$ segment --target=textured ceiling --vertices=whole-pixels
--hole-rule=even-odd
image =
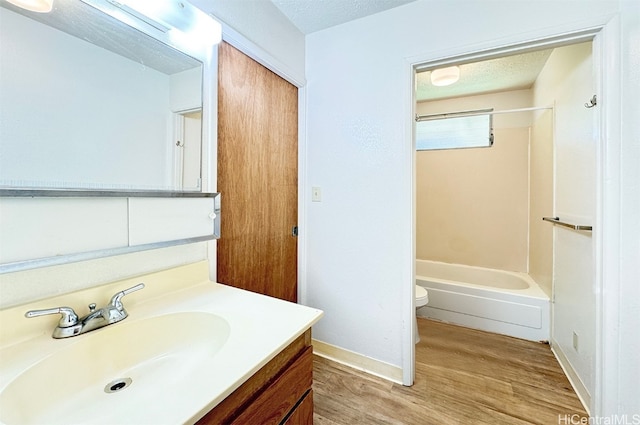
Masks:
[[[380,12],[415,1],[416,0],[271,0],[283,13],[303,34],[307,34]]]
[[[549,49],[488,60],[460,65],[460,77],[459,81],[449,86],[439,87],[432,85],[430,81],[431,71],[417,73],[417,101],[424,101],[474,95],[495,92],[530,88],[534,83],[552,51]]]
[[[437,87],[430,84],[430,70],[417,73],[417,101],[424,101],[528,88],[532,86],[550,54],[552,50],[546,50],[460,65],[460,80],[455,84],[444,87]],[[307,34],[377,13],[409,3],[416,0],[271,0],[282,12],[302,33]]]

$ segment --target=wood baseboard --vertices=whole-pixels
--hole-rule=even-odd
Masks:
[[[557,343],[552,340],[551,343],[551,350],[570,383],[583,406],[588,414],[590,414],[591,396],[589,392],[577,373]]]
[[[371,358],[355,352],[314,339],[312,339],[314,354],[370,374],[402,385],[402,368]]]

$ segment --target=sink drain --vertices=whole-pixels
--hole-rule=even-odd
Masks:
[[[113,393],[118,392],[126,388],[132,383],[132,379],[130,378],[125,378],[121,379],[118,379],[110,382],[104,387],[104,391],[107,393]]]

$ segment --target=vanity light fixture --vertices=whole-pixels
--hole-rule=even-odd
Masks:
[[[458,81],[460,76],[460,70],[458,66],[450,66],[452,67],[441,68],[432,70],[430,75],[431,83],[436,86],[447,86],[452,84]]]
[[[222,36],[222,29],[220,23],[202,11],[185,0],[107,0],[112,4],[118,7],[126,12],[139,18],[141,15],[168,29],[170,34],[174,29],[180,33],[179,39],[187,37],[201,44],[212,45],[220,43]]]
[[[42,13],[46,13],[51,12],[53,5],[53,0],[6,0],[10,3],[22,8],[30,11]]]

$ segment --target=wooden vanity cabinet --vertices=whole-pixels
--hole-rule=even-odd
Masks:
[[[312,377],[313,361],[311,341],[311,331],[307,330],[304,334],[297,338],[230,395],[197,422],[197,425],[243,424],[252,425],[280,424],[295,425],[313,425],[313,410]]]

